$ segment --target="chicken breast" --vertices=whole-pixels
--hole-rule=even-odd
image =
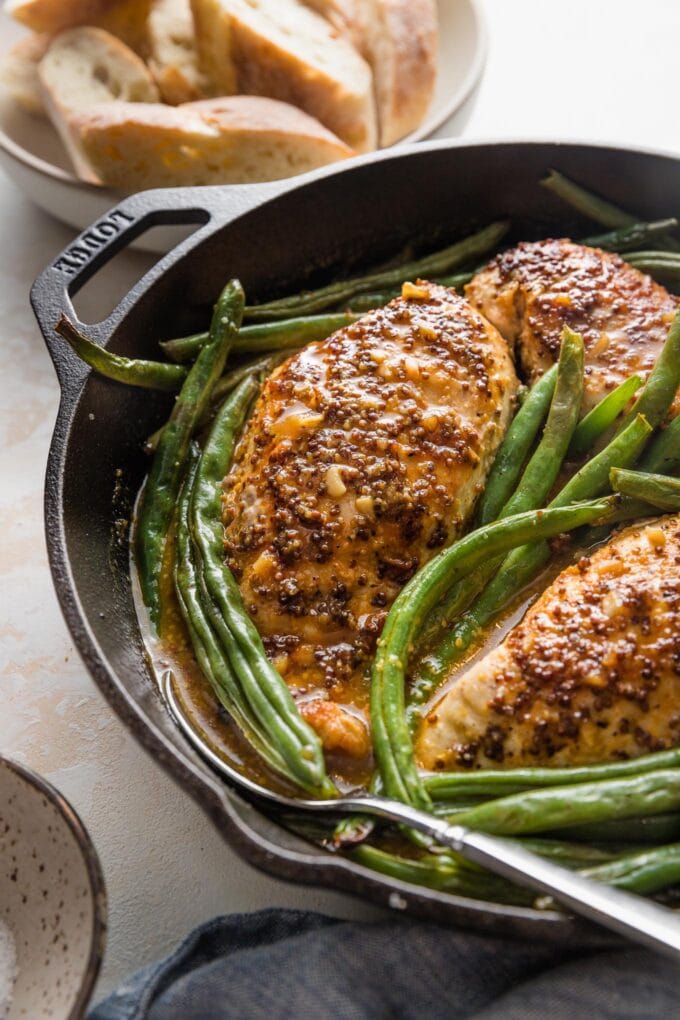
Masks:
[[[665,340],[678,304],[676,299],[650,278],[627,264],[619,256],[565,240],[545,240],[520,244],[496,257],[466,287],[466,297],[501,333],[513,346],[520,364],[529,381],[534,382],[558,357],[563,327],[567,326],[583,335],[586,351],[586,383],[584,397],[585,412],[632,373],[647,377]]]
[[[418,567],[458,535],[469,517],[510,418],[518,383],[505,341],[464,299],[444,288],[421,282],[404,285],[403,297],[290,358],[266,382],[225,481],[224,511],[226,560],[238,579],[247,608],[265,639],[267,650],[299,699],[304,714],[330,746],[357,756],[367,751],[368,737],[363,714],[369,695],[364,674],[391,602]]]
[[[424,768],[510,768],[535,765],[574,766],[636,756],[680,743],[680,515],[626,529],[597,551],[561,573],[503,642],[456,680],[423,721],[417,740],[417,757]]]

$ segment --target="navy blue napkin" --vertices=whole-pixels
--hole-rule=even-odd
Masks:
[[[483,936],[404,919],[374,924],[338,921],[318,914],[268,909],[263,912],[217,918],[194,931],[170,957],[139,972],[89,1014],[89,1020],[283,1020],[499,1020],[647,1020],[680,1016],[680,969],[670,960],[636,948],[583,952],[577,945],[567,950],[549,944]]]

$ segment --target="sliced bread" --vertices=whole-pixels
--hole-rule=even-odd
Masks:
[[[352,45],[327,21],[298,0],[192,0],[198,43],[204,67],[217,91],[227,94],[236,92],[275,98],[294,104],[318,119],[356,151],[369,151],[377,145],[377,126],[370,68]]]
[[[416,129],[424,118],[433,96],[437,74],[438,36],[438,21],[436,0],[364,0],[361,6],[363,13],[364,51],[373,69],[380,124],[380,144],[384,147],[394,143]]]
[[[173,105],[196,100],[211,94],[207,79],[200,71],[194,23],[190,0],[153,0],[149,14],[148,25],[149,66],[156,81],[163,100]]]
[[[324,17],[339,33],[345,36],[363,53],[362,24],[361,9],[363,4],[367,4],[370,0],[303,0],[304,4]]]
[[[438,20],[436,0],[304,0],[308,5],[326,18],[353,41],[373,70],[380,131],[380,144],[384,147],[394,143],[417,128],[424,118],[433,95],[437,76]]]
[[[352,155],[352,151],[315,120],[290,105],[260,97],[233,96],[176,106],[114,102],[74,111],[69,118],[69,134],[78,147],[78,172],[86,179],[127,192],[156,187],[210,185],[228,183],[248,183],[289,177]]]
[[[83,26],[91,26],[103,28],[119,38],[138,53],[146,55],[146,24],[151,0],[5,0],[5,12],[35,32],[54,35],[68,28]]]
[[[107,0],[5,0],[5,12],[35,32],[44,32],[52,34],[65,28],[98,20],[107,5]]]
[[[159,93],[151,74],[141,59],[121,41],[102,29],[90,27],[81,27],[64,31],[54,38],[39,65],[39,74],[45,106],[73,160],[79,175],[87,172],[87,167],[80,165],[80,148],[70,129],[71,116],[77,109],[92,108],[115,101],[134,103],[153,103],[158,101]]]
[[[21,108],[35,115],[41,115],[45,113],[38,71],[38,65],[45,54],[50,42],[49,36],[42,34],[30,34],[20,39],[2,58],[0,65],[0,80]]]

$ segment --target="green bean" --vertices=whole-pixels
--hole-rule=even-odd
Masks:
[[[620,853],[613,849],[607,850],[578,843],[554,839],[525,837],[515,840],[516,844],[540,856],[557,862],[566,867],[575,868],[600,865],[611,861],[619,857]]]
[[[582,337],[565,327],[563,333],[556,382],[544,431],[538,446],[528,462],[514,492],[500,510],[500,519],[540,507],[556,481],[579,416],[583,392],[584,348]]]
[[[246,739],[275,772],[291,777],[284,761],[263,732],[254,718],[239,686],[239,682],[221,648],[201,603],[196,566],[191,548],[189,517],[191,496],[200,454],[196,447],[178,503],[177,552],[174,573],[175,591],[198,664],[217,698],[232,718]]]
[[[582,397],[584,352],[582,339],[565,328],[558,365],[552,367],[532,389],[512,423],[495,461],[477,515],[478,524],[482,526],[499,518],[540,507],[555,481],[577,418]],[[486,584],[496,571],[500,561],[491,560],[458,583],[436,609],[438,631],[456,616]],[[432,686],[426,657],[411,688],[407,717],[412,727],[417,723],[417,709],[430,695]],[[526,466],[523,461],[547,412],[548,418],[541,441]],[[428,620],[425,637],[430,640]]]
[[[473,898],[527,905],[534,903],[536,895],[469,863],[454,853],[423,854],[416,858],[408,858],[365,844],[351,850],[349,856],[358,863],[400,881]],[[571,868],[603,868],[612,863],[613,854],[561,841],[526,839],[517,842],[533,852]]]
[[[510,769],[506,771],[482,770],[473,772],[431,773],[424,775],[424,781],[428,792],[434,801],[446,801],[471,794],[498,797],[537,788],[567,785],[638,775],[645,772],[671,768],[680,768],[680,747],[671,750],[654,753],[630,760],[575,767],[531,768]]]
[[[457,291],[462,292],[464,288],[473,278],[482,266],[478,266],[474,271],[461,272],[456,274],[448,275],[434,278],[433,282]]]
[[[198,431],[210,422],[223,399],[231,393],[242,380],[249,376],[262,380],[268,375],[288,356],[288,352],[281,352],[263,356],[244,363],[221,376],[213,390],[210,403],[197,423],[196,430]],[[156,450],[165,425],[163,425],[147,438],[144,444],[144,451],[150,454]]]
[[[230,463],[235,441],[235,419],[233,408],[243,393],[251,398],[257,386],[251,378],[240,385],[215,420],[200,460],[193,489],[190,515],[191,533],[200,561],[200,580],[202,584],[205,608],[244,690],[244,694],[254,714],[286,763],[288,770],[304,788],[330,796],[337,793],[326,775],[321,743],[317,735],[301,717],[287,685],[268,659],[260,635],[246,612],[237,582],[224,561],[223,549],[222,498],[221,482]]]
[[[612,468],[624,467],[636,461],[652,431],[652,427],[643,412],[640,412],[617,434],[605,448],[587,462],[565,485],[551,502],[550,506],[565,506],[605,493],[609,488],[609,476]]]
[[[438,647],[428,655],[428,670],[434,686],[460,658],[497,614],[527,585],[536,577],[550,557],[550,546],[544,541],[510,551],[498,572],[467,612],[460,618]],[[596,496],[608,489],[611,468],[635,463],[652,431],[645,419],[639,416],[598,454],[585,464],[549,504],[551,508],[562,507]]]
[[[346,311],[350,311],[355,313],[360,312],[364,313],[384,306],[401,295],[401,286],[388,291],[357,294],[347,303]],[[432,278],[430,282],[459,291],[472,279],[473,273],[466,272],[443,277]]]
[[[654,430],[662,424],[675,399],[680,383],[680,312],[676,312],[666,340],[641,392],[628,415],[624,419],[620,427],[619,432],[637,415],[643,415]]]
[[[579,423],[573,435],[569,450],[569,457],[578,457],[588,452],[595,444],[614,424],[642,384],[642,378],[636,374],[627,379],[608,394],[593,408],[583,418]]]
[[[502,508],[510,497],[521,475],[523,466],[540,428],[546,418],[555,389],[558,365],[554,365],[534,384],[515,416],[497,453],[477,509],[476,520],[478,527],[497,519]]]
[[[475,830],[500,835],[517,835],[566,829],[580,824],[660,814],[680,808],[680,769],[670,770],[657,770],[636,776],[531,791],[494,800],[455,815],[455,822]]]
[[[650,275],[659,274],[671,277],[677,276],[680,271],[680,260],[677,253],[665,251],[650,251],[626,252],[626,261],[635,268]]]
[[[582,215],[608,228],[633,227],[637,222],[635,217],[577,184],[556,170],[550,170],[547,176],[540,181],[541,185],[549,190]]]
[[[680,813],[664,813],[652,816],[618,819],[573,826],[569,828],[569,836],[570,840],[619,845],[624,842],[631,841],[640,844],[659,844],[680,838]]]
[[[637,471],[618,469],[613,469],[610,475],[613,490],[634,499],[638,499],[662,510],[672,512],[680,511],[680,479],[675,479],[668,476]]]
[[[264,321],[314,313],[335,306],[348,304],[355,295],[376,290],[382,291],[409,279],[438,277],[449,273],[468,262],[483,256],[496,247],[509,228],[508,221],[499,221],[440,251],[396,267],[372,273],[362,277],[334,283],[314,291],[306,292],[248,308],[246,317],[250,321]]]
[[[261,382],[288,357],[288,352],[277,352],[252,359],[224,374],[217,383],[213,392],[213,404],[219,404],[242,380],[251,375]]]
[[[254,354],[281,350],[293,350],[314,341],[323,340],[336,331],[356,321],[359,316],[346,312],[340,313],[294,318],[277,322],[246,326],[241,328],[233,346],[233,352]],[[177,362],[182,362],[192,360],[208,340],[208,333],[198,333],[191,336],[161,342],[160,346],[168,357]]]
[[[530,905],[534,899],[533,894],[487,872],[468,868],[451,854],[428,854],[418,859],[405,858],[365,844],[350,850],[348,856],[356,862],[404,883],[423,886],[437,890],[471,898],[525,905]]]
[[[582,873],[587,877],[623,889],[643,895],[650,895],[680,882],[680,843],[626,855],[610,862],[583,869]]]
[[[347,310],[353,312],[365,312],[384,306],[401,294],[401,286],[388,291],[355,295],[347,304]],[[474,276],[474,272],[465,272],[446,276],[432,278],[430,282],[461,292],[465,286]]]
[[[668,218],[656,221],[634,223],[629,226],[619,228],[606,233],[589,237],[579,242],[585,245],[613,252],[624,252],[637,248],[646,243],[677,228],[679,222],[674,218]]]
[[[581,214],[610,229],[627,228],[635,229],[638,218],[612,204],[577,184],[557,171],[551,170],[541,184]],[[677,240],[672,236],[665,234],[658,239],[670,250],[677,251],[679,246]]]
[[[667,427],[661,429],[652,439],[639,463],[640,469],[650,473],[665,474],[674,474],[680,472],[680,415],[677,415]]]
[[[390,291],[369,293],[356,295],[346,304],[345,311],[353,313],[359,313],[364,314],[386,305],[401,294],[400,289],[395,289]]]
[[[81,333],[67,317],[62,315],[54,330],[67,341],[78,357],[98,373],[108,378],[128,385],[150,389],[174,392],[180,388],[187,375],[187,370],[182,366],[138,359],[132,359],[115,354],[100,346]]]
[[[136,533],[140,582],[143,596],[152,623],[157,629],[160,623],[160,582],[167,535],[175,511],[191,437],[209,402],[213,389],[223,370],[229,350],[240,324],[244,300],[243,291],[238,281],[233,280],[225,287],[216,304],[212,322],[210,343],[203,349],[187,376],[159,442],[143,492]]]
[[[548,412],[555,388],[557,365],[553,365],[528,392],[513,419],[495,458],[476,512],[476,525],[481,526],[495,520],[517,484],[528,453]],[[427,620],[420,642],[422,647],[428,647],[446,624],[464,610],[488,581],[488,569],[483,567],[461,580],[443,599]],[[408,721],[413,728],[419,718],[417,708],[425,702],[430,694],[429,677],[426,673],[415,678],[410,687],[410,703],[407,709]]]
[[[481,512],[488,514],[493,510],[500,519],[542,506],[558,475],[577,422],[583,395],[584,350],[582,338],[565,327],[561,347],[556,379],[547,420],[541,440],[526,466],[514,492],[498,513],[497,508],[498,491],[503,487],[503,478],[494,493],[493,503]],[[412,730],[416,725],[419,707],[431,696],[439,681],[439,658],[436,650],[432,655],[425,656],[421,663],[417,679],[411,688],[407,719]],[[488,560],[471,579],[481,590],[493,576],[503,561],[501,557]],[[527,430],[517,429],[521,440],[526,441]],[[538,384],[540,396],[548,390]],[[464,579],[462,591],[466,591],[468,579]]]
[[[183,363],[195,360],[198,354],[208,341],[208,331],[203,331],[198,333],[159,342],[159,345],[163,353],[172,361],[178,363]]]
[[[354,861],[399,881],[471,898],[558,909],[551,900],[543,898],[537,901],[534,894],[485,871],[471,869],[454,854],[425,854],[416,859],[407,858],[367,845],[352,849],[349,855]],[[533,852],[580,871],[585,877],[644,895],[656,893],[680,881],[680,844],[613,856],[596,850],[590,851],[577,845],[543,840],[519,840],[520,844]]]
[[[559,367],[553,364],[538,380],[527,394],[511,423],[504,440],[494,458],[475,516],[476,526],[490,523],[498,517],[501,509],[510,497],[522,472],[524,463],[552,401]],[[424,628],[420,643],[423,647],[427,647],[441,628],[463,611],[481,590],[488,579],[486,568],[480,568],[461,580],[432,612]],[[427,690],[423,690],[420,677],[411,684],[411,704],[407,710],[411,725],[415,724],[418,717],[416,707],[428,698]]]
[[[657,282],[663,285],[673,294],[677,294],[680,286],[680,261],[664,262],[654,258],[639,258],[632,260],[628,259],[631,266],[641,272],[648,275]]]
[[[473,599],[480,593],[489,579],[489,572],[485,564],[456,583],[433,610],[426,620],[418,640],[418,647],[428,650],[435,640],[441,642],[442,630],[468,608]],[[410,682],[406,712],[407,720],[412,731],[416,728],[420,718],[420,708],[429,698],[432,692],[432,683],[429,668],[429,657],[427,652],[421,660],[417,672]]]
[[[401,591],[390,610],[378,646],[372,670],[371,714],[375,754],[388,796],[402,797],[419,806],[430,807],[431,801],[415,767],[411,735],[404,713],[404,687],[409,658],[415,637],[431,609],[454,583],[491,558],[521,543],[548,537],[584,524],[607,519],[617,506],[611,498],[562,509],[530,512],[516,515],[486,526],[466,536],[428,562]]]

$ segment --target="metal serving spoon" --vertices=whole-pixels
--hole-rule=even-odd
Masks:
[[[313,800],[292,798],[275,793],[244,776],[217,755],[196,731],[186,717],[176,697],[171,671],[165,671],[161,678],[162,693],[172,716],[188,740],[212,766],[237,787],[259,799],[284,808],[306,813],[329,815],[365,814],[408,826],[428,836],[472,861],[505,878],[548,895],[582,916],[630,939],[677,960],[680,956],[680,917],[674,911],[646,899],[588,879],[552,863],[506,839],[471,831],[394,800],[368,794],[344,796],[335,800]]]

